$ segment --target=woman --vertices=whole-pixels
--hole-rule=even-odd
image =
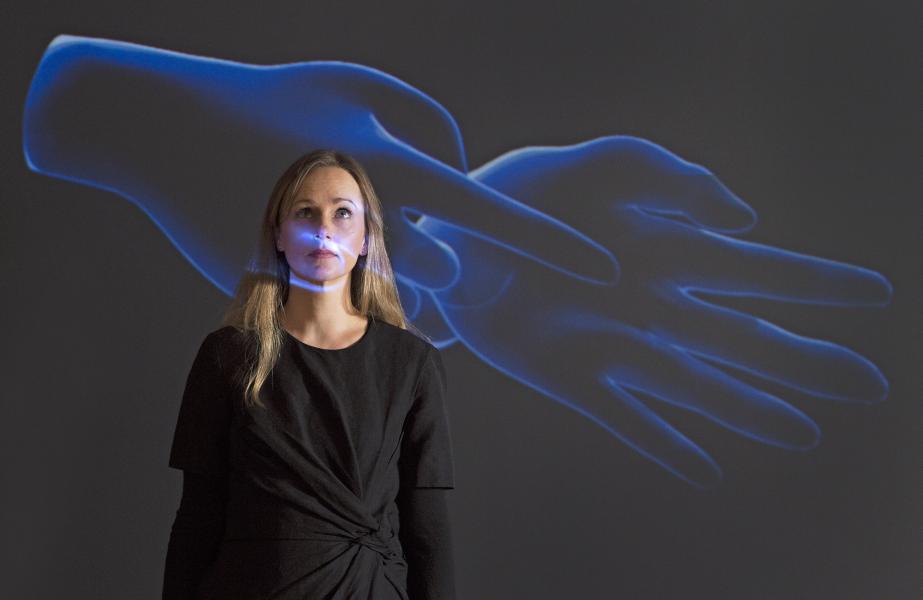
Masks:
[[[355,598],[412,600],[454,598],[454,569],[445,490],[455,488],[452,449],[445,405],[446,379],[440,351],[405,321],[385,245],[381,205],[365,172],[355,160],[337,151],[317,150],[298,158],[277,181],[265,210],[258,248],[219,329],[205,336],[186,381],[168,465],[184,470],[182,499],[170,534],[162,598],[278,599]]]

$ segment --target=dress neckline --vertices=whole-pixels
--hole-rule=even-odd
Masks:
[[[347,351],[358,347],[367,339],[373,326],[374,319],[370,314],[367,318],[367,322],[365,330],[361,337],[351,344],[342,348],[322,348],[310,345],[302,341],[283,328],[285,335],[292,340],[299,346],[318,352],[325,353],[335,353]]]

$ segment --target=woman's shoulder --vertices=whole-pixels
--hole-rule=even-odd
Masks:
[[[426,355],[429,351],[431,347],[436,348],[424,336],[423,334],[413,330],[412,328],[405,329],[386,321],[376,319],[376,324],[380,333],[379,338],[384,343],[394,345],[404,352],[419,355]]]
[[[206,336],[206,341],[213,343],[242,343],[250,337],[247,331],[232,325],[225,325],[209,332]]]
[[[212,348],[215,353],[223,360],[235,361],[235,359],[243,358],[247,353],[248,348],[254,339],[252,333],[240,328],[230,325],[226,325],[209,332],[205,337],[202,345]]]

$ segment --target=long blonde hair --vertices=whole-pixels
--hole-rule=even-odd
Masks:
[[[305,177],[315,168],[326,166],[340,167],[350,173],[359,186],[365,205],[364,211],[367,240],[367,255],[360,255],[350,275],[350,296],[353,306],[364,316],[387,322],[430,339],[408,322],[399,297],[384,238],[385,228],[380,201],[364,168],[350,155],[331,149],[317,149],[301,156],[288,167],[275,184],[264,212],[258,239],[247,268],[239,281],[235,294],[222,319],[222,326],[232,326],[248,334],[257,343],[248,345],[250,351],[242,380],[245,404],[265,407],[259,398],[259,392],[271,373],[285,338],[280,317],[282,309],[288,297],[290,268],[283,253],[277,249],[276,240],[283,219],[288,213]]]

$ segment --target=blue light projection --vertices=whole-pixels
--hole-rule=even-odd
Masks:
[[[657,401],[692,411],[750,439],[787,449],[807,450],[819,444],[820,430],[810,417],[787,402],[734,376],[733,369],[827,400],[867,403],[885,400],[889,384],[874,364],[846,347],[789,332],[761,318],[702,300],[690,292],[838,306],[885,306],[891,301],[891,285],[872,270],[736,239],[756,224],[756,213],[707,170],[648,141],[631,136],[606,136],[571,146],[522,148],[469,172],[459,130],[448,111],[418,90],[380,71],[344,62],[314,62],[259,66],[92,38],[59,36],[52,41],[37,67],[24,109],[23,146],[28,167],[37,172],[112,191],[143,210],[202,275],[230,295],[250,252],[248,245],[278,170],[309,148],[336,147],[357,157],[367,168],[385,207],[389,249],[407,314],[443,347],[457,340],[495,369],[578,412],[674,475],[698,487],[714,486],[723,477],[719,465],[700,447],[654,411]]]

